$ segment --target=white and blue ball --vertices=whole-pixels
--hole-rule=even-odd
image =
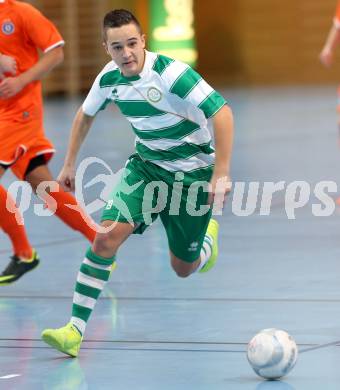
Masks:
[[[273,328],[262,330],[252,338],[248,345],[247,352],[247,357],[249,362],[256,374],[265,379],[278,379],[288,374],[292,369],[297,361],[298,353],[298,349],[294,340],[287,332]]]

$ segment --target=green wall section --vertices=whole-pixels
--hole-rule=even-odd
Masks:
[[[197,54],[195,39],[193,4],[193,0],[149,0],[149,44],[150,50],[155,51],[160,53],[187,63],[192,66],[196,66]]]

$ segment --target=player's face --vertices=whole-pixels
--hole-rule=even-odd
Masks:
[[[108,28],[106,31],[106,40],[104,44],[107,52],[118,66],[122,72],[123,75],[128,77],[138,75],[142,70],[144,65],[145,51],[144,53],[145,43],[145,35],[140,33],[137,26],[133,23],[132,23],[116,28]]]

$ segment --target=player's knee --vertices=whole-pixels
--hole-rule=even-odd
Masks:
[[[32,189],[34,192],[35,194],[36,192],[37,188],[41,181],[40,182],[37,178],[29,177],[26,176],[25,179],[30,185]]]
[[[185,278],[189,276],[194,272],[197,267],[196,262],[192,263],[186,262],[178,258],[173,255],[171,255],[171,264],[173,269],[178,277]]]
[[[93,251],[97,254],[106,257],[112,253],[116,253],[116,252],[118,248],[118,242],[112,234],[108,233],[100,233],[96,235],[93,245]]]
[[[181,278],[185,278],[189,277],[192,273],[193,272],[192,270],[182,269],[178,269],[174,268],[174,270],[177,276]]]
[[[37,191],[37,187],[43,182],[49,182],[54,181],[54,180],[46,164],[40,159],[37,158],[32,160],[31,161],[25,173],[25,177],[24,178],[31,186],[35,193]]]

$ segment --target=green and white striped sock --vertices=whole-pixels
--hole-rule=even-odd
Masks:
[[[204,266],[210,258],[212,253],[213,239],[210,235],[206,234],[204,238],[203,244],[200,253],[200,257],[201,261],[195,272],[199,272]]]
[[[87,322],[90,316],[100,294],[109,278],[112,264],[115,260],[115,255],[111,258],[104,258],[94,253],[90,247],[81,266],[78,275],[73,298],[72,315],[70,322],[80,331],[82,335],[84,334]]]

